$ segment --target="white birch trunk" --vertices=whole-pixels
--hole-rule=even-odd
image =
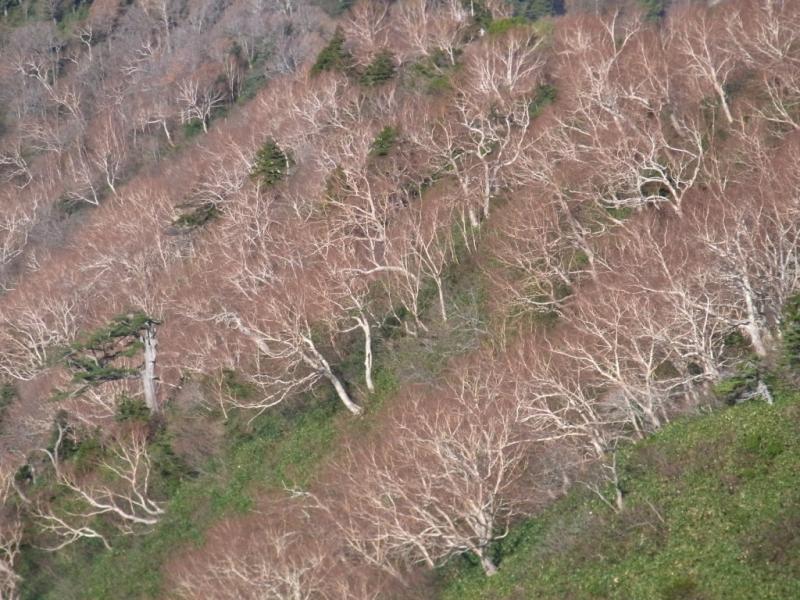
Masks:
[[[157,397],[156,374],[155,374],[157,355],[157,343],[155,327],[154,323],[148,323],[141,335],[141,340],[144,347],[144,366],[142,370],[142,382],[145,403],[152,414],[159,412],[159,407]]]

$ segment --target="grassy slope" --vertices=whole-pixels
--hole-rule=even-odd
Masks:
[[[424,337],[404,336],[397,325],[376,330],[374,343],[376,392],[368,398],[365,418],[355,420],[341,408],[331,389],[323,385],[313,393],[264,413],[248,427],[249,414],[237,414],[228,425],[226,448],[199,476],[178,481],[170,494],[165,517],[149,535],[127,537],[109,534],[114,549],[106,553],[99,542],[82,541],[53,554],[27,546],[22,554],[23,599],[49,600],[165,598],[163,566],[184,548],[203,543],[206,530],[227,516],[248,512],[260,495],[283,491],[284,485],[302,487],[309,485],[325,461],[334,455],[342,436],[366,430],[381,419],[383,411],[392,404],[388,400],[398,388],[411,382],[434,380],[446,366],[447,357],[466,351],[478,343],[484,320],[484,281],[474,265],[466,261],[449,268],[446,279],[447,297],[451,319],[446,325],[438,320],[433,288],[425,290],[422,306],[431,329]],[[347,383],[363,379],[363,343],[356,336],[344,351],[345,357],[337,366]]]
[[[675,423],[622,453],[627,508],[618,516],[585,491],[576,490],[545,513],[520,525],[497,551],[505,555],[498,574],[487,581],[473,564],[455,564],[442,572],[441,600],[506,599],[587,599],[596,598],[688,600],[800,599],[800,393],[783,393],[774,406],[756,401]]]
[[[308,481],[320,459],[330,450],[334,436],[336,420],[331,418],[337,404],[320,402],[297,414],[274,413],[260,420],[252,434],[239,440],[198,479],[184,481],[169,502],[167,515],[152,535],[115,538],[112,552],[103,552],[100,544],[78,543],[54,555],[31,550],[23,554],[28,564],[23,563],[23,598],[130,598],[159,596],[162,583],[161,567],[182,544],[202,541],[204,530],[226,514],[244,511],[251,507],[257,489],[278,488],[285,482],[302,486]]]

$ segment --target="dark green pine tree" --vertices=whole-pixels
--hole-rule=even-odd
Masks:
[[[338,71],[345,72],[352,68],[352,58],[349,52],[344,48],[345,38],[343,31],[338,26],[332,38],[324,48],[320,51],[314,64],[311,69],[311,74],[316,75],[324,71]]]
[[[540,18],[564,13],[564,0],[515,0],[516,7],[514,12],[516,16],[521,16],[531,20],[536,20]]]
[[[365,69],[361,77],[361,83],[366,86],[371,87],[380,85],[388,81],[394,77],[396,71],[394,55],[388,50],[382,50]]]
[[[255,159],[255,163],[251,172],[252,179],[260,180],[263,185],[270,186],[275,184],[285,177],[292,163],[291,157],[281,149],[279,145],[270,137],[257,153]]]

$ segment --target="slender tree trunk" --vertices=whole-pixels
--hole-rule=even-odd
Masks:
[[[169,144],[171,145],[169,146],[174,146],[171,135],[170,134],[166,120],[165,119],[162,123],[163,128]]]
[[[765,357],[767,353],[766,346],[759,323],[758,314],[753,297],[752,289],[749,281],[749,277],[745,276],[742,280],[743,294],[745,302],[748,322],[742,326],[743,330],[750,339],[754,351],[760,357]]]
[[[727,100],[725,92],[723,88],[719,83],[715,83],[714,87],[716,88],[717,93],[720,100],[721,107],[728,124],[733,124],[733,119]]]
[[[309,337],[304,337],[304,340],[311,355],[304,353],[304,360],[306,364],[315,368],[332,384],[339,398],[348,410],[355,415],[359,415],[364,411],[359,405],[353,402],[342,381],[333,371],[328,362],[318,350]]]
[[[480,220],[477,215],[475,208],[471,205],[468,210],[468,213],[470,225],[473,229],[477,229],[480,225]]]
[[[142,382],[145,402],[151,413],[155,413],[159,412],[159,407],[157,397],[156,376],[155,372],[157,355],[157,343],[155,325],[149,322],[141,334],[141,340],[144,347],[144,366],[142,372]]]
[[[480,562],[485,574],[487,577],[496,574],[497,568],[493,561],[483,553],[479,555]]]
[[[440,278],[435,279],[436,283],[441,314],[443,322],[447,322],[447,313],[444,295],[443,284]]]
[[[357,317],[358,323],[362,330],[364,335],[364,358],[365,380],[367,388],[370,393],[374,392],[374,384],[372,378],[373,358],[371,344],[371,329],[366,317],[362,314]]]
[[[364,411],[360,406],[353,402],[339,377],[329,369],[324,371],[325,376],[333,386],[339,398],[348,410],[355,415],[359,415]]]

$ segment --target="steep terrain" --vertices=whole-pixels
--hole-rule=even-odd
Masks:
[[[800,292],[800,5],[786,0],[704,2],[488,0],[311,1],[299,0],[0,0],[0,494],[0,598],[47,598],[790,598],[797,595],[797,299]]]

